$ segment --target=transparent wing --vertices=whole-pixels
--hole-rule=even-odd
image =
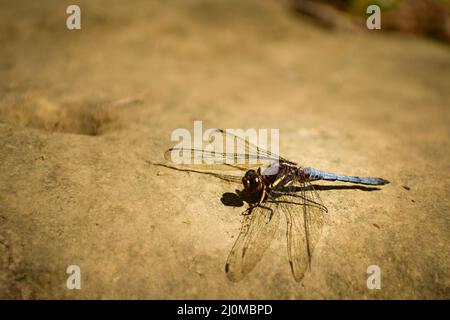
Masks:
[[[272,161],[280,161],[288,163],[295,165],[295,163],[288,160],[282,157],[275,153],[266,150],[262,148],[257,146],[249,141],[245,138],[235,135],[225,130],[221,129],[215,129],[213,133],[216,134],[221,135],[226,137],[227,141],[231,140],[236,141],[238,150],[241,148],[247,149],[250,154],[256,154],[260,155],[264,159],[268,159]]]
[[[276,198],[279,203],[280,209],[285,213],[287,224],[287,243],[289,263],[294,277],[296,281],[301,281],[308,267],[311,267],[311,263],[314,249],[319,240],[325,221],[327,210],[323,204],[319,196],[310,183],[306,182],[301,184],[300,191],[296,193],[293,191],[295,187],[290,187],[292,191],[287,190],[278,193]]]
[[[253,269],[262,257],[264,252],[269,246],[278,228],[279,222],[279,214],[273,209],[277,206],[272,203],[264,203],[263,206],[258,206],[251,209],[250,213],[244,216],[241,227],[240,233],[232,249],[229,254],[226,264],[225,269],[228,278],[232,281],[239,281]]]
[[[181,148],[174,147],[174,148],[169,149],[164,153],[165,160],[180,166],[187,167],[215,170],[234,170],[232,169],[245,170],[251,168],[256,168],[260,166],[265,162],[272,161],[271,157],[263,159],[251,154],[227,153],[222,152],[197,149]]]
[[[214,129],[210,134],[210,139],[207,145],[195,148],[181,146],[177,146],[166,151],[164,155],[165,159],[175,164],[188,165],[192,165],[197,167],[208,168],[210,167],[216,170],[230,170],[230,166],[234,166],[243,169],[254,168],[275,162],[283,162],[295,164],[275,154],[257,146],[245,139],[221,129]]]
[[[216,172],[197,169],[192,169],[184,167],[177,167],[177,166],[164,163],[153,163],[153,162],[150,164],[154,165],[168,168],[180,171],[191,172],[200,174],[204,174],[218,178],[225,181],[241,184],[242,182],[242,173],[239,171],[235,172],[234,170],[234,175],[230,174],[218,173]]]

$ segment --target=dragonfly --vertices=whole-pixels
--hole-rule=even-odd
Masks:
[[[242,184],[243,188],[239,195],[248,202],[248,208],[242,213],[243,217],[239,234],[228,256],[225,266],[225,271],[229,281],[239,281],[252,271],[266,251],[279,227],[280,216],[284,214],[287,225],[286,231],[288,259],[291,271],[295,280],[299,282],[303,279],[306,271],[311,268],[313,251],[319,241],[328,211],[311,182],[322,180],[329,181],[335,181],[374,186],[389,184],[388,180],[381,178],[342,175],[309,167],[303,167],[276,154],[259,147],[242,137],[221,129],[216,129],[214,133],[227,141],[233,141],[242,153],[180,147],[175,147],[167,150],[164,155],[168,163],[173,163],[173,154],[181,154],[189,160],[184,164],[179,165],[171,164],[161,164],[167,167],[179,170],[208,174],[229,182]],[[224,169],[233,173],[225,174]]]

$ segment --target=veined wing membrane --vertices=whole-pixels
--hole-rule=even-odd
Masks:
[[[247,150],[252,154],[257,154],[261,157],[265,159],[269,159],[272,161],[282,161],[291,164],[295,165],[295,163],[288,160],[272,152],[268,151],[263,148],[257,146],[246,139],[242,137],[235,135],[231,133],[226,130],[221,129],[217,129],[213,131],[213,135],[221,135],[223,141],[223,138],[235,141],[237,146],[238,150],[244,148],[242,149]]]
[[[268,162],[274,160],[271,158],[262,158],[252,154],[226,153],[198,149],[178,148],[175,147],[170,149],[165,152],[164,156],[166,160],[178,165],[206,168],[210,167],[219,170],[229,170],[235,168],[243,170],[247,168],[258,167],[262,165],[264,161]]]
[[[282,199],[288,201],[292,201],[300,205],[292,205],[280,204],[282,210],[285,214],[287,223],[287,244],[289,261],[293,275],[296,281],[301,281],[306,271],[311,264],[312,255],[315,247],[319,240],[323,226],[325,222],[325,214],[327,210],[317,193],[309,183],[302,183],[302,190],[299,197],[284,196],[277,198],[278,202]]]
[[[212,168],[216,170],[230,170],[230,166],[235,166],[244,169],[255,168],[277,162],[293,163],[275,154],[257,146],[248,141],[248,140],[221,129],[215,129],[210,132],[210,139],[206,146],[197,146],[193,148],[190,146],[176,146],[170,149],[165,152],[165,159],[178,165],[199,167],[206,168]]]
[[[257,206],[251,209],[250,213],[244,216],[241,227],[240,233],[232,249],[229,254],[226,264],[225,269],[228,278],[232,281],[239,281],[253,269],[262,257],[264,252],[269,246],[278,228],[279,222],[279,214],[275,210],[276,204],[270,203],[264,203],[263,206]]]

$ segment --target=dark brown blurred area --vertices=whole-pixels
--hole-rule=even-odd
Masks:
[[[322,25],[326,27],[349,30],[361,29],[363,25],[361,21],[366,13],[366,9],[369,5],[374,4],[378,5],[381,10],[382,29],[396,31],[403,33],[410,34],[421,35],[437,39],[446,42],[450,42],[450,22],[449,15],[450,1],[424,0],[391,0],[379,1],[357,0],[321,0],[317,1],[305,0],[293,0],[293,9],[300,13],[312,17]]]

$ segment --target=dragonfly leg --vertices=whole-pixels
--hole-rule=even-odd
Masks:
[[[272,191],[272,193],[278,196],[280,196],[284,195],[289,197],[296,198],[300,199],[300,203],[294,201],[284,200],[280,201],[275,198],[274,199],[275,202],[285,203],[289,204],[304,205],[315,207],[317,207],[321,209],[326,212],[328,212],[328,211],[327,207],[322,204],[311,199],[306,198],[302,195],[297,194],[288,192],[278,191]]]
[[[242,215],[248,215],[251,213],[252,209],[259,206],[269,210],[272,211],[270,208],[266,207],[265,207],[261,205],[266,197],[266,195],[268,196],[265,185],[264,185],[262,190],[261,192],[261,196],[257,203],[251,204],[249,206],[246,210],[242,212]],[[269,221],[270,221],[272,214],[271,212],[269,219]]]
[[[243,212],[242,211],[242,215],[247,215],[251,214],[251,210],[255,208],[255,207],[259,207],[268,210],[269,212],[266,218],[266,223],[269,223],[271,220],[274,212],[272,208],[268,207],[258,204],[251,206],[248,208]]]
[[[245,216],[250,214],[252,209],[256,206],[249,206],[248,208],[241,213],[241,215],[244,215]]]
[[[260,205],[264,200],[267,194],[266,189],[266,187],[263,183],[263,190],[262,188],[261,196],[259,200],[257,205]]]
[[[270,207],[262,206],[262,205],[259,207],[269,210],[269,213],[267,217],[266,218],[266,223],[269,223],[271,220],[274,212],[273,209],[269,208]]]
[[[269,210],[269,211],[268,215],[266,219],[266,223],[268,223],[271,221],[274,211],[269,207],[265,207],[267,206],[262,205],[263,201],[266,199],[266,195],[268,198],[269,194],[266,192],[266,188],[264,184],[261,194],[261,197],[257,205],[258,206],[265,209]]]

